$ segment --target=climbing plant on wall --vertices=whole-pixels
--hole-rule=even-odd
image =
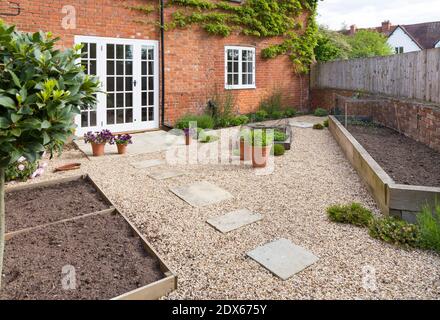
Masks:
[[[297,72],[307,72],[314,58],[314,48],[317,42],[317,25],[315,19],[318,0],[246,0],[240,5],[234,5],[225,1],[203,0],[168,0],[165,6],[178,8],[172,13],[170,21],[165,22],[164,30],[170,30],[178,28],[185,28],[194,24],[200,25],[208,34],[226,37],[235,32],[254,37],[282,37],[283,39],[280,43],[270,46],[262,50],[262,58],[269,59],[281,55],[288,55],[292,61]],[[156,11],[157,7],[149,5],[129,7],[148,15]],[[307,15],[305,28],[302,21],[304,13]]]

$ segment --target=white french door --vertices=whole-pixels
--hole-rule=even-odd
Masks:
[[[123,132],[158,128],[159,122],[158,101],[159,97],[158,78],[158,41],[80,36],[75,36],[75,43],[83,43],[83,55],[81,62],[88,74],[97,75],[101,82],[103,92],[97,93],[97,104],[96,109],[84,108],[75,120],[77,127],[75,135],[79,136],[89,131],[95,131],[107,128],[113,132]]]

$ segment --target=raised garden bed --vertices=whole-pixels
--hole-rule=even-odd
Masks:
[[[87,175],[44,183],[12,188],[7,192],[6,197],[7,227],[4,270],[5,276],[0,293],[0,299],[156,299],[175,289],[177,284],[176,278],[154,250],[137,230],[112,204]],[[73,266],[75,274],[76,288],[67,290],[62,286],[62,271],[64,266]],[[30,217],[27,221],[20,216]]]
[[[417,213],[421,211],[422,207],[427,204],[434,205],[436,198],[440,200],[440,187],[438,187],[438,162],[440,158],[433,150],[427,150],[424,145],[403,136],[387,128],[349,126],[348,130],[334,117],[330,115],[329,122],[330,130],[344,152],[346,156],[366,184],[384,214],[388,214],[402,218],[410,222],[415,222]],[[427,184],[432,186],[422,185]]]

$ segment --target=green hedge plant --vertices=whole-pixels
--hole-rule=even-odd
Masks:
[[[440,253],[440,205],[437,201],[433,209],[429,206],[425,206],[422,211],[422,212],[418,214],[417,219],[418,224],[419,228],[419,243],[421,247],[434,250]]]
[[[213,118],[209,115],[197,115],[187,114],[178,119],[175,125],[175,127],[182,130],[185,129],[189,128],[190,124],[190,122],[196,122],[198,128],[206,129],[210,129],[214,128],[215,123]]]
[[[274,156],[281,156],[285,154],[285,147],[281,144],[274,144],[273,148],[273,152]]]
[[[5,170],[10,164],[15,162],[22,156],[32,163],[38,160],[46,149],[52,154],[57,151],[61,152],[64,144],[74,132],[75,127],[73,119],[75,115],[80,113],[80,107],[93,107],[96,103],[96,92],[100,89],[98,80],[85,74],[83,68],[79,63],[81,45],[62,51],[55,48],[58,39],[52,37],[50,33],[45,34],[41,32],[31,34],[20,32],[0,21],[0,275],[3,260],[5,221],[4,208],[4,190]]]
[[[350,224],[361,227],[365,227],[369,225],[370,221],[372,221],[374,216],[370,210],[364,207],[358,203],[352,203],[348,205],[335,205],[327,208],[327,213],[330,220],[334,222]]]
[[[328,116],[328,111],[325,109],[321,108],[317,108],[316,110],[315,108],[314,115],[318,117],[323,117]]]
[[[397,218],[391,217],[386,217],[378,219],[373,219],[370,223],[368,227],[369,229],[369,233],[372,237],[392,244],[410,247],[415,247],[418,245],[418,241],[419,231],[417,225],[409,223],[403,220]]]

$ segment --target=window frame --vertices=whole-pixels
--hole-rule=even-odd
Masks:
[[[224,54],[225,74],[225,89],[228,90],[253,89],[256,89],[256,51],[255,47],[239,46],[225,46]],[[231,85],[228,84],[228,50],[239,50],[238,69],[238,77],[239,83]],[[253,61],[252,80],[253,84],[242,84],[242,78],[243,74],[242,67],[242,51],[251,51],[253,56]]]

